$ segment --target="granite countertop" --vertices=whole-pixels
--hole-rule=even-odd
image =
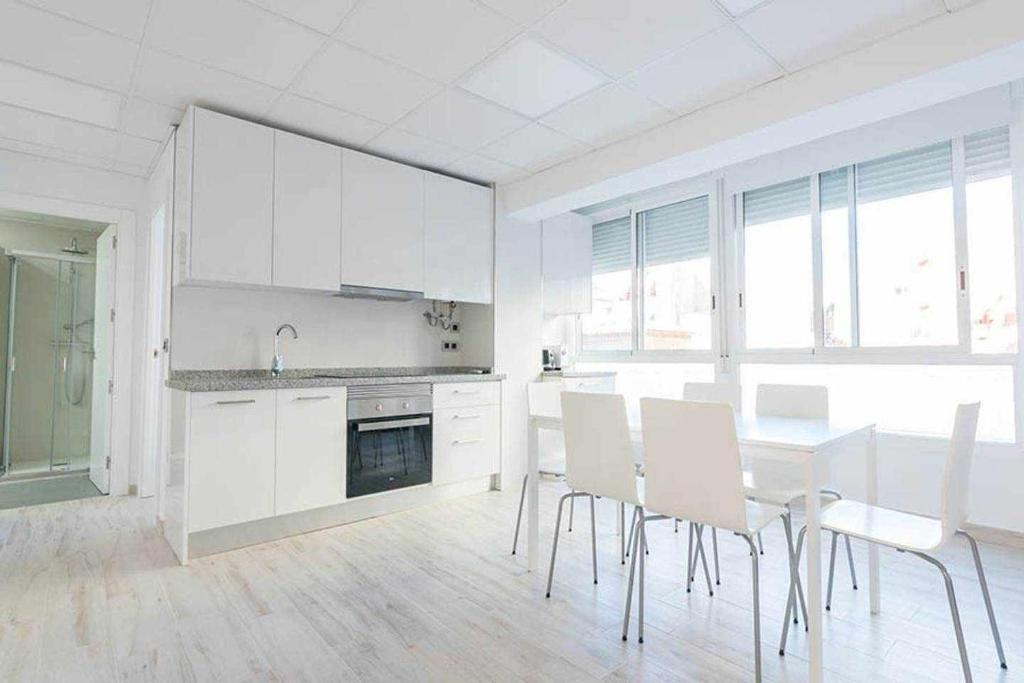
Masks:
[[[380,367],[376,368],[347,368],[287,369],[278,377],[272,377],[268,370],[172,370],[166,384],[170,388],[190,392],[235,391],[246,390],[271,390],[275,389],[416,383],[441,383],[504,380],[506,375],[492,373],[491,368],[457,367]]]
[[[595,378],[614,377],[618,374],[614,371],[582,370],[543,370],[543,376],[571,378]]]

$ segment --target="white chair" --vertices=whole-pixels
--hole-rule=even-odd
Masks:
[[[826,386],[762,384],[757,388],[755,413],[760,416],[772,416],[828,420],[829,416],[828,390]],[[802,475],[797,474],[780,483],[776,480],[767,484],[758,480],[755,471],[747,471],[745,480],[747,495],[755,499],[789,508],[794,503],[805,497],[805,489],[802,485]],[[826,604],[825,610],[830,610],[833,587],[838,534],[832,533]],[[851,544],[848,536],[843,536],[853,590],[858,588]],[[822,489],[821,494],[839,500],[843,495],[832,489]],[[774,471],[779,469],[779,463],[772,463]],[[802,592],[797,585],[797,593],[802,599]],[[801,552],[798,541],[797,553]],[[806,625],[806,612],[804,608],[805,621]]]
[[[645,490],[645,512],[638,521],[623,626],[623,639],[627,639],[634,572],[639,562],[638,628],[639,640],[643,643],[644,570],[645,556],[637,553],[635,547],[644,535],[647,522],[656,519],[685,519],[699,524],[731,531],[745,539],[749,545],[752,565],[756,680],[761,681],[759,574],[759,558],[754,539],[756,534],[777,518],[785,518],[788,512],[782,507],[749,500],[745,494],[733,409],[728,404],[644,398],[641,402],[646,471]],[[795,573],[794,554],[790,552],[790,574]],[[792,535],[787,528],[787,539],[792,550]]]
[[[593,575],[594,584],[598,583],[596,541],[595,496],[620,502],[620,515],[624,516],[624,504],[635,506],[634,519],[641,515],[642,502],[638,491],[636,471],[624,397],[616,394],[561,392],[563,430],[566,450],[566,481],[572,490],[559,499],[546,594],[550,598],[557,552],[562,512],[565,501],[575,497],[590,497]]]
[[[943,549],[957,533],[969,541],[1000,664],[1003,669],[1007,668],[1005,657],[976,540],[961,528],[968,515],[969,489],[976,432],[980,403],[959,405],[957,409],[949,453],[946,460],[942,492],[941,515],[938,519],[848,500],[839,500],[826,506],[821,513],[821,528],[912,554],[938,567],[943,579],[952,618],[965,680],[973,681],[952,580],[947,568],[932,555]]]

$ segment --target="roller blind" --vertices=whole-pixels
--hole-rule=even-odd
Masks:
[[[743,198],[744,224],[750,226],[810,214],[810,182],[808,177],[805,177],[754,190],[745,192]]]
[[[592,235],[592,273],[599,274],[632,269],[632,258],[630,242],[630,218],[626,216],[621,218],[594,224]]]
[[[819,179],[820,187],[820,205],[821,211],[826,211],[831,209],[848,208],[849,204],[848,191],[848,176],[849,170],[847,166],[821,174]]]
[[[856,165],[858,202],[873,202],[952,186],[951,155],[951,143],[947,141]]]
[[[646,266],[651,266],[677,262],[705,257],[709,254],[709,203],[707,195],[697,198],[645,211],[640,214],[640,224],[643,230],[644,262]]]
[[[969,183],[1011,174],[1009,130],[1006,126],[970,135],[965,138],[965,162],[966,178]]]

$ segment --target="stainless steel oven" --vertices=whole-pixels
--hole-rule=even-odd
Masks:
[[[349,499],[374,493],[430,483],[432,479],[432,397],[430,384],[394,384],[392,385],[350,386],[348,390],[348,445],[346,495]]]

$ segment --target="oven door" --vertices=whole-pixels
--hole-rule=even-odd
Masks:
[[[348,449],[346,494],[349,499],[374,493],[430,483],[432,479],[432,419],[430,413],[397,417],[354,419],[348,420]]]

